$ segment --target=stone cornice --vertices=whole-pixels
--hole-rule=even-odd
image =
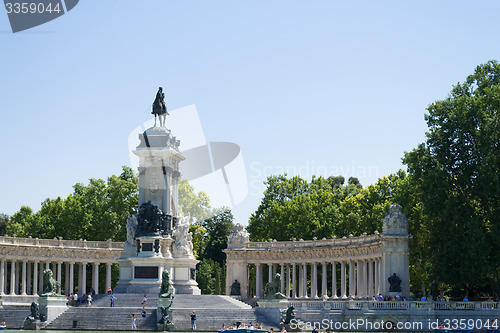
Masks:
[[[53,239],[23,238],[16,237],[0,236],[0,259],[10,261],[41,261],[79,263],[116,263],[122,252],[124,246],[124,242],[100,241],[73,240]]]
[[[382,244],[380,235],[378,233],[369,236],[353,237],[338,239],[329,239],[306,241],[301,240],[297,241],[281,242],[274,241],[266,242],[249,242],[241,245],[242,247],[223,250],[226,254],[228,261],[242,260],[248,263],[280,263],[285,264],[298,263],[312,263],[337,262],[354,260],[358,261],[365,260],[376,260],[382,258]]]

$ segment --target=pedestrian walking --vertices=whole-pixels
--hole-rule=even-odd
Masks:
[[[132,316],[131,329],[137,329],[136,322],[136,318],[135,314],[132,314]]]
[[[143,309],[144,310],[146,306],[147,298],[146,294],[145,293],[143,299],[142,303]]]
[[[110,307],[114,307],[115,301],[115,297],[113,293],[111,293],[110,296]]]
[[[195,311],[192,311],[190,314],[191,320],[192,330],[196,330],[196,318],[197,320],[196,316]]]

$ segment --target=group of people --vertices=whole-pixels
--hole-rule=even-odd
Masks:
[[[136,314],[132,314],[132,315],[131,329],[133,330],[137,329],[137,319],[135,315]],[[144,321],[146,318],[146,311],[143,309],[142,313],[141,311],[141,316],[143,319]]]
[[[67,298],[67,302],[66,304],[70,306],[77,306],[80,304],[85,304],[90,307],[92,306],[93,299],[93,295],[95,295],[95,291],[92,287],[88,294],[84,294],[80,297],[79,298],[78,293],[71,293]]]
[[[144,294],[142,302],[141,302],[143,309],[141,313],[141,317],[142,317],[144,321],[146,318],[146,313],[145,309],[147,302],[147,296],[148,295]],[[131,329],[133,330],[137,329],[137,319],[135,315],[136,314],[132,314]],[[110,306],[114,307],[114,296],[112,292],[112,290],[110,296],[112,300],[112,305]]]
[[[224,331],[228,330],[245,329],[254,330],[252,329],[258,330],[262,329],[262,324],[260,323],[258,323],[254,326],[251,321],[247,326],[245,323],[238,322],[238,323],[232,325],[228,328],[225,324],[223,324],[221,330]],[[272,329],[273,331],[275,330],[273,329]]]

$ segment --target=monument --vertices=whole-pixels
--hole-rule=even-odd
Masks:
[[[192,236],[189,232],[189,217],[184,217],[179,214],[178,205],[178,184],[180,176],[179,163],[185,159],[179,150],[180,141],[165,126],[166,108],[162,89],[160,86],[152,108],[155,115],[155,125],[139,134],[139,144],[133,153],[139,157],[139,213],[129,216],[127,224],[127,239],[122,255],[118,260],[120,267],[119,279],[115,292],[144,293],[158,293],[160,289],[161,277],[164,271],[168,272],[171,279],[174,293],[181,294],[201,294],[196,281],[196,266],[198,262],[193,256]],[[160,116],[160,126],[156,125],[156,116]]]

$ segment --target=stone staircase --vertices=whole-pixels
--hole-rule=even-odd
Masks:
[[[158,295],[149,295],[146,307],[146,318],[141,318],[143,294],[116,294],[115,307],[110,307],[109,295],[96,295],[93,302],[93,306],[80,305],[76,307],[71,307],[52,322],[46,329],[55,330],[101,330],[105,331],[130,330],[132,313],[136,315],[138,330],[156,330]],[[173,320],[176,331],[191,331],[191,322],[189,313],[195,310],[197,317],[196,323],[198,331],[218,331],[224,323],[228,327],[238,322],[255,324],[261,322],[265,328],[273,327],[278,328],[277,323],[270,322],[266,317],[257,314],[251,306],[227,296],[213,295],[175,295],[172,307]],[[29,313],[28,307],[23,318],[23,320]]]
[[[190,312],[195,311],[197,318],[196,322],[197,330],[204,331],[216,331],[220,329],[224,323],[228,327],[238,322],[249,324],[250,322],[254,324],[262,322],[264,326],[269,327],[277,323],[271,323],[264,318],[256,315],[254,310],[251,306],[227,296],[215,295],[175,295],[174,301],[172,306],[173,320],[176,331],[191,331],[191,325]]]
[[[5,320],[8,329],[19,329],[21,328],[26,317],[30,315],[31,311],[29,306],[23,307],[19,306],[13,307],[5,306],[2,308],[0,308],[0,321]]]
[[[146,318],[142,318],[141,313],[143,309],[142,304],[143,294],[115,294],[115,307],[110,307],[110,300],[109,295],[95,295],[92,307],[88,307],[85,305],[80,305],[76,307],[71,307],[65,312],[53,321],[46,329],[63,330],[75,329],[82,330],[130,330],[132,314],[135,314],[137,320],[136,322],[138,330],[156,330],[156,309],[158,296],[149,297],[145,308],[146,314]]]

